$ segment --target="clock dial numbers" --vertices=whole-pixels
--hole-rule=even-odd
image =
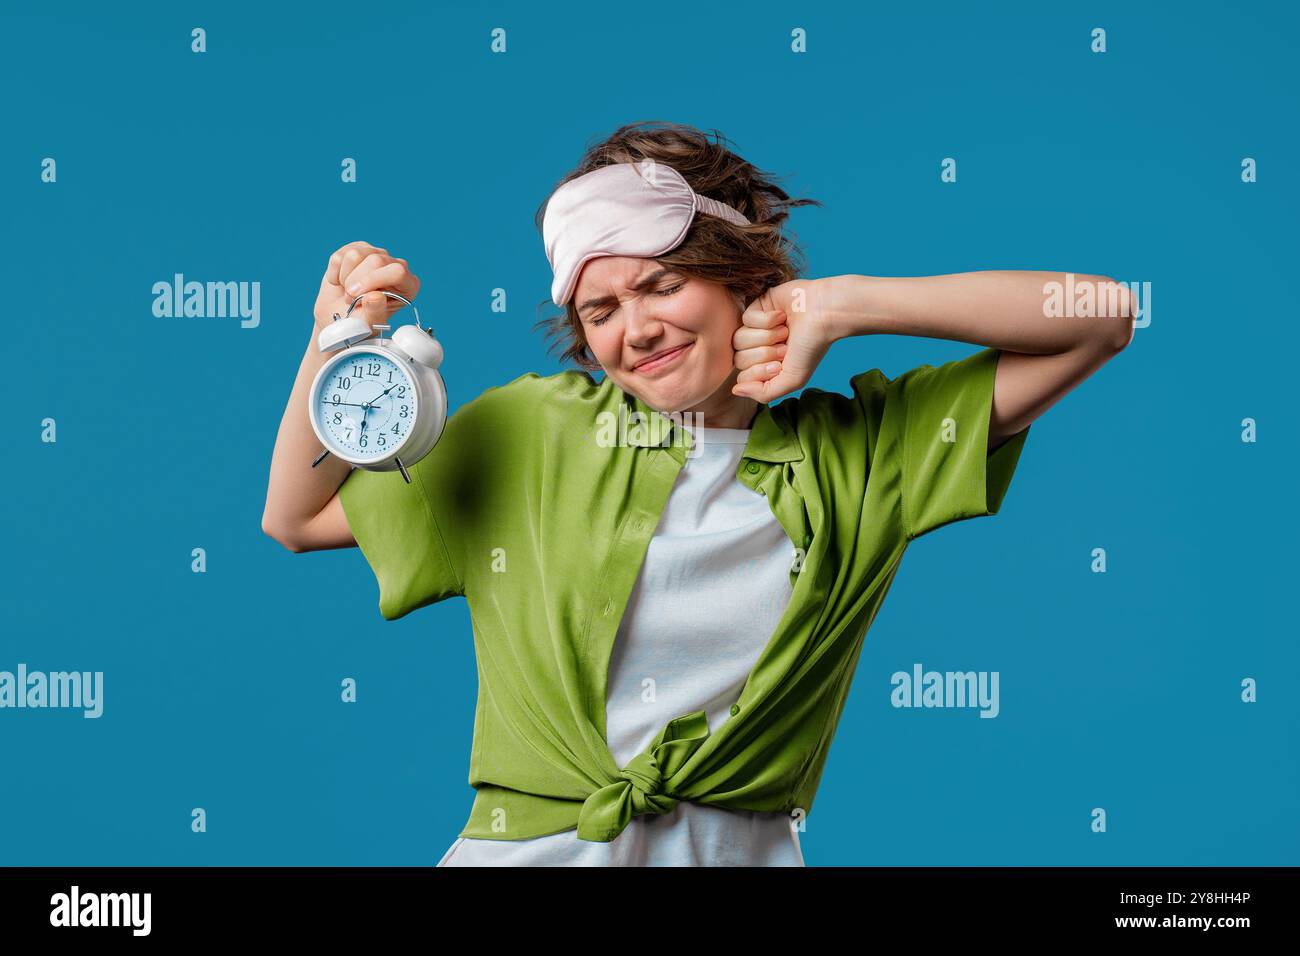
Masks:
[[[338,358],[322,377],[314,401],[314,410],[323,432],[340,448],[355,458],[379,459],[390,454],[409,437],[417,412],[417,397],[411,380],[404,368],[390,356],[380,352],[361,352]]]

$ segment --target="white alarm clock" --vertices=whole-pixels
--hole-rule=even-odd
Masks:
[[[431,328],[420,327],[418,311],[409,300],[385,289],[384,294],[412,306],[416,324],[399,327],[389,340],[382,337],[389,325],[370,326],[362,316],[351,316],[362,296],[357,298],[342,317],[335,313],[332,323],[321,331],[317,341],[322,352],[339,351],[318,370],[309,392],[309,420],[325,450],[311,463],[314,468],[329,452],[357,467],[375,471],[399,470],[408,485],[411,480],[407,470],[432,450],[442,433],[447,417],[447,393],[440,369],[444,353]]]

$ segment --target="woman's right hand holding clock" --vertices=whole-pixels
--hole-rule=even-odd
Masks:
[[[370,325],[384,324],[391,313],[405,307],[401,301],[381,294],[380,290],[390,290],[413,302],[420,288],[420,280],[409,271],[407,260],[390,256],[386,250],[362,241],[355,241],[342,246],[330,256],[314,308],[315,324],[318,332],[331,323],[335,314],[343,316],[356,298],[364,293],[371,293],[357,307],[353,314],[361,314]]]

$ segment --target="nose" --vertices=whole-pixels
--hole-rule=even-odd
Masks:
[[[625,308],[625,339],[629,345],[640,348],[652,343],[662,335],[663,325],[652,302],[643,299],[628,304]]]

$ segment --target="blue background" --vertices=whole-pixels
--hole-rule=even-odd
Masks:
[[[910,10],[757,2],[719,11],[700,4],[494,4],[471,10],[418,5],[159,4],[4,13],[7,132],[0,152],[7,343],[3,669],[105,671],[105,716],[87,721],[78,710],[0,711],[0,864],[435,864],[465,823],[476,677],[467,604],[453,599],[389,624],[378,615],[376,582],[357,549],[292,555],[259,530],[275,433],[312,327],[311,306],[330,251],[361,238],[407,258],[422,280],[421,315],[447,346],[452,407],[525,372],[560,370],[532,323],[547,313],[550,274],[532,214],[590,143],[628,121],[660,118],[722,131],[741,155],[823,205],[791,214],[812,274],[920,275],[1002,268],[1090,272],[1152,283],[1151,323],[1123,353],[1036,423],[1000,516],[953,525],[914,543],[866,644],[802,844],[808,864],[1297,864],[1297,652],[1294,601],[1296,156],[1296,14],[1290,6],[1071,4],[926,5]],[[810,384],[848,394],[849,376],[876,366],[891,375],[970,354],[969,343],[876,335],[837,344]],[[1001,672],[1001,714],[891,708],[889,675],[912,667]],[[154,318],[152,285],[178,272],[198,281],[260,281],[262,322],[252,330],[229,318]],[[359,183],[340,183],[341,157],[357,157]],[[357,678],[359,703],[341,706],[340,680]],[[1259,680],[1259,703],[1239,701],[1243,677]],[[939,162],[958,158],[958,183],[940,183]],[[791,28],[808,30],[808,53],[790,53]],[[492,27],[508,30],[506,55],[489,52]],[[1240,182],[1244,156],[1259,161],[1259,183]],[[190,53],[192,27],[207,29],[208,53]],[[1094,26],[1108,30],[1108,53],[1089,52]],[[1108,573],[1090,573],[1092,548],[1107,549]],[[1107,809],[1108,832],[1090,832],[1091,808]],[[1244,417],[1258,420],[1258,444],[1239,440]],[[208,832],[191,833],[191,808],[207,809]],[[58,420],[58,443],[39,441],[44,417]],[[58,160],[57,184],[39,181],[45,156]],[[190,572],[193,547],[207,549],[207,573]],[[509,294],[506,314],[489,311],[495,287]]]

